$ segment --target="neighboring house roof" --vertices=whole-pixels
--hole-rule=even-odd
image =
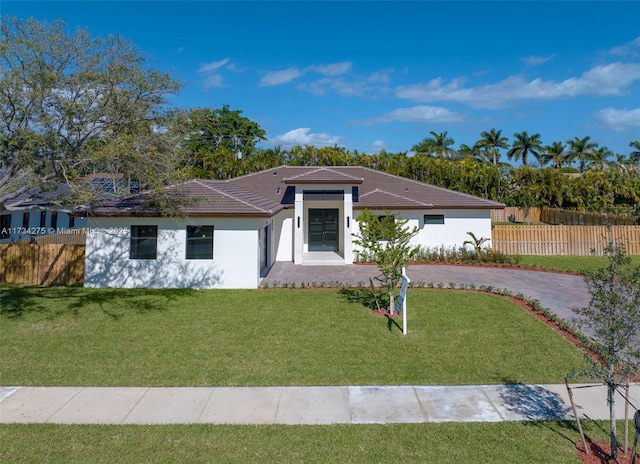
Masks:
[[[285,208],[291,208],[294,202],[293,185],[352,185],[358,192],[353,204],[354,209],[485,209],[504,209],[504,204],[366,168],[353,166],[329,167],[311,167],[281,166],[224,181],[210,180],[192,180],[166,189],[166,193],[182,202],[180,209],[185,215],[204,216],[270,216]],[[151,198],[149,191],[139,194],[108,201],[93,209],[92,213],[98,216],[158,215],[159,211],[145,206]]]
[[[126,180],[123,174],[119,173],[94,173],[81,178],[81,180],[91,186],[92,190],[108,193],[116,193],[127,189],[129,193],[138,193],[141,189],[141,183],[137,181]]]
[[[68,205],[61,205],[60,202],[72,189],[67,183],[48,183],[48,190],[43,190],[35,188],[23,193],[12,199],[5,202],[4,209],[11,211],[30,209],[55,209],[59,211],[71,212],[84,207],[78,207],[74,208]],[[126,185],[122,174],[97,173],[86,176],[80,180],[87,183],[97,192],[101,193],[100,197],[107,201],[115,196],[111,193],[118,189],[122,190],[125,187],[129,188],[131,193],[134,193],[139,186],[139,182],[131,182]],[[0,170],[0,180],[6,175],[6,171]]]
[[[5,202],[4,207],[7,211],[12,211],[28,209],[41,209],[54,207],[62,211],[67,211],[66,209],[55,205],[55,201],[70,191],[70,187],[66,184],[58,184],[55,190],[49,191],[43,191],[36,189],[28,191],[12,199]]]

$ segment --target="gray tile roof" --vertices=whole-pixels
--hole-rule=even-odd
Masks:
[[[71,190],[67,184],[55,184],[55,189],[53,190],[42,191],[38,189],[33,189],[14,198],[5,202],[5,207],[8,211],[35,208],[39,208],[56,207],[56,202]]]
[[[363,179],[341,172],[336,169],[327,167],[319,167],[309,171],[298,174],[288,178],[283,179],[284,184],[299,184],[344,184],[357,185],[363,183]]]
[[[167,193],[176,198],[187,202],[180,207],[183,214],[197,216],[270,216],[285,208],[293,207],[293,185],[351,185],[358,190],[358,200],[353,205],[354,209],[495,209],[504,208],[504,204],[362,167],[348,166],[324,168],[314,167],[282,166],[224,181],[208,180],[194,180],[167,188]],[[129,215],[146,214],[157,215],[158,211],[144,207],[150,198],[148,192],[105,203],[92,212],[97,215]]]

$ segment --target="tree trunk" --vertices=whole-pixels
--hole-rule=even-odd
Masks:
[[[610,417],[610,435],[611,457],[614,461],[617,460],[617,451],[616,426],[615,399],[615,383],[612,378],[608,380],[608,398]]]

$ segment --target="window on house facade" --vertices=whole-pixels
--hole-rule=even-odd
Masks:
[[[75,216],[69,215],[69,223],[68,227],[70,228],[74,228],[75,226]]]
[[[57,229],[57,223],[58,215],[56,211],[52,211],[51,214],[51,222],[50,227],[53,229]]]
[[[439,215],[435,214],[437,215],[424,215],[424,223],[425,225],[434,224],[444,224],[444,215]]]
[[[5,239],[10,237],[11,233],[11,214],[3,214],[5,215],[0,215],[0,239]]]
[[[41,211],[40,214],[40,228],[46,228],[46,218],[47,212],[45,211]]]
[[[344,200],[344,190],[320,190],[316,191],[314,190],[308,191],[304,190],[303,193],[303,200],[306,201],[317,200],[321,201],[340,200],[340,201]]]
[[[186,251],[186,259],[213,259],[213,242],[214,226],[187,226]]]
[[[143,226],[131,225],[130,252],[130,259],[157,259],[157,240],[158,226]]]
[[[25,212],[23,213],[22,224],[22,228],[26,230],[29,229],[29,212]]]

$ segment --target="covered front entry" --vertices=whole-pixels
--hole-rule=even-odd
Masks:
[[[324,251],[339,252],[339,209],[333,208],[331,209],[309,209],[308,222],[308,249],[310,252],[315,251]]]
[[[294,204],[293,231],[293,255],[295,264],[316,265],[337,265],[352,264],[354,259],[351,237],[354,222],[352,201],[358,184],[362,183],[361,179],[329,172],[329,177],[325,176],[325,170],[319,170],[318,176],[298,176],[284,181],[288,184],[293,184]]]

